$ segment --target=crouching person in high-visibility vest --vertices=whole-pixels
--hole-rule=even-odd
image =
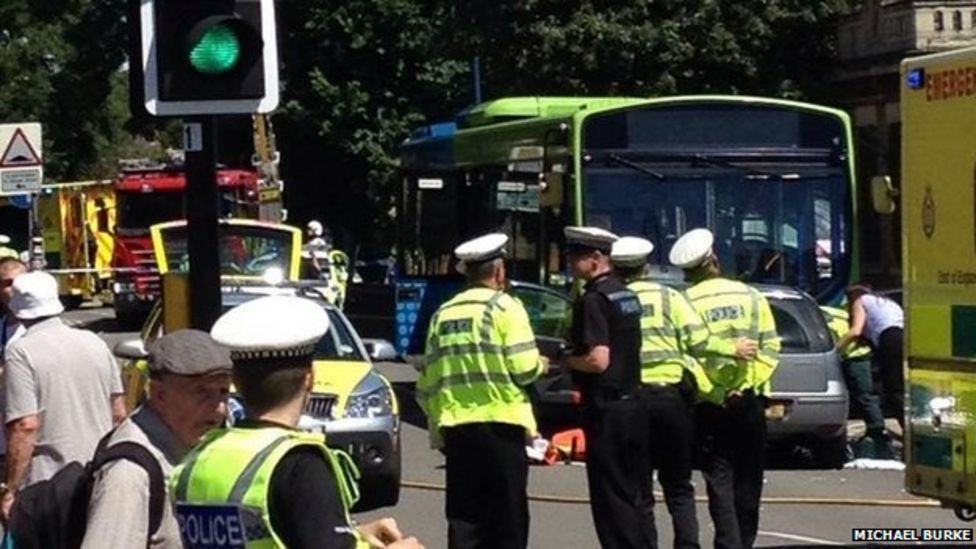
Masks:
[[[440,307],[433,316],[429,327],[424,366],[417,384],[417,400],[427,415],[429,432],[434,446],[442,446],[446,455],[448,542],[451,549],[476,548],[523,549],[527,546],[529,521],[527,495],[528,460],[525,448],[526,438],[536,432],[536,424],[526,388],[544,372],[545,366],[539,355],[527,313],[519,301],[506,294],[505,246],[508,240],[507,235],[495,233],[471,240],[457,247],[455,252],[468,279],[468,287]]]
[[[232,427],[212,430],[184,459],[170,477],[170,488],[184,545],[190,549],[206,547],[287,548],[330,547],[364,549],[375,547],[414,549],[421,547],[414,538],[404,539],[392,518],[357,527],[348,512],[358,496],[357,472],[348,455],[326,448],[324,436],[296,430],[312,387],[312,359],[316,342],[329,330],[329,315],[315,302],[297,297],[273,296],[252,300],[227,312],[214,324],[211,334],[215,341],[231,349],[233,380],[247,411],[247,418]]]

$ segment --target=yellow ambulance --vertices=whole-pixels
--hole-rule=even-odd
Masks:
[[[901,207],[903,238],[904,307],[906,314],[906,384],[907,390],[905,455],[907,490],[918,495],[938,499],[964,520],[976,519],[976,134],[976,48],[904,60],[901,67],[902,173]],[[875,204],[884,203],[890,193],[882,181],[874,181]]]

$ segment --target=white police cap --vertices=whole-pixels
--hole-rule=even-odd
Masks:
[[[234,307],[219,318],[211,330],[211,335],[217,343],[228,348],[233,359],[252,359],[298,357],[311,356],[318,341],[329,329],[330,322],[327,312],[313,300],[292,296],[267,296],[255,299]]]
[[[709,229],[699,228],[690,231],[681,236],[674,244],[669,255],[670,262],[675,266],[686,270],[698,267],[711,255],[714,241],[714,236]]]
[[[619,240],[619,236],[607,230],[595,227],[579,226],[568,226],[564,228],[564,234],[567,243],[571,248],[594,249],[609,253],[614,243]]]
[[[625,267],[632,267],[641,266],[647,263],[647,259],[654,249],[653,245],[649,240],[639,237],[625,236],[614,242],[611,252],[611,260],[614,265]]]
[[[458,265],[458,270],[463,273],[465,263],[478,263],[488,261],[502,257],[506,255],[505,247],[509,240],[508,236],[502,233],[491,233],[486,235],[469,240],[456,247],[454,251],[456,257],[461,261]]]

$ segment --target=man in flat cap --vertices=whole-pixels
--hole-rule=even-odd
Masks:
[[[609,231],[592,227],[566,227],[564,231],[569,263],[575,277],[585,281],[584,292],[574,304],[571,332],[572,354],[563,363],[574,371],[574,381],[582,392],[584,411],[583,425],[587,446],[587,472],[592,513],[598,537],[603,548],[640,548],[653,546],[654,540],[642,508],[642,488],[647,471],[647,425],[645,412],[639,397],[640,382],[641,306],[637,296],[612,272],[610,260],[612,245],[619,238]]]
[[[348,513],[359,494],[350,456],[326,447],[323,434],[298,431],[297,426],[313,386],[312,362],[317,341],[329,330],[329,315],[314,301],[294,296],[269,296],[252,300],[232,309],[219,318],[210,332],[216,342],[229,348],[233,364],[232,377],[246,409],[247,417],[230,428],[213,429],[186,457],[171,475],[169,484],[185,548],[212,547],[215,539],[224,539],[232,547],[349,548],[388,547],[394,549],[413,549],[421,547],[414,538],[405,539],[390,518],[356,528]]]
[[[696,410],[696,434],[700,440],[697,445],[703,452],[701,469],[707,483],[710,513],[715,527],[715,546],[719,548],[751,548],[758,532],[760,499],[763,485],[766,430],[765,397],[769,394],[771,378],[779,360],[780,343],[771,309],[765,297],[757,290],[738,281],[722,278],[718,260],[712,250],[714,236],[707,228],[690,230],[675,242],[669,255],[670,263],[684,270],[686,280],[692,284],[685,292],[688,300],[708,326],[713,338],[726,339],[728,344],[743,336],[758,342],[758,353],[753,359],[710,357],[704,361],[705,369],[714,386],[708,402],[701,403]]]
[[[647,512],[652,528],[654,524],[653,506],[652,471],[656,470],[672,520],[675,548],[699,548],[698,524],[696,515],[693,486],[691,482],[693,421],[692,409],[699,392],[706,395],[711,393],[712,385],[699,360],[710,356],[751,359],[755,357],[757,343],[742,337],[733,342],[712,337],[703,321],[680,292],[646,278],[649,257],[655,248],[649,240],[637,237],[623,237],[614,243],[611,258],[615,271],[638,297],[642,306],[641,326],[642,330],[641,367],[642,396],[648,411],[650,460],[651,470],[647,475]]]
[[[536,423],[526,388],[544,372],[527,313],[520,302],[506,294],[505,246],[509,240],[505,234],[494,233],[461,244],[454,251],[469,282],[466,288],[439,308],[433,316],[429,327],[424,366],[417,384],[417,399],[427,414],[431,438],[437,446],[442,439],[446,456],[448,537],[450,549],[490,547],[500,549],[523,549],[527,546],[529,521],[527,495],[528,460],[525,449],[527,437],[536,433]]]
[[[155,459],[164,477],[168,477],[173,469],[206,432],[222,425],[226,416],[226,404],[230,383],[231,360],[228,349],[216,344],[207,332],[195,330],[178,330],[162,337],[153,343],[149,350],[149,381],[148,400],[122,423],[108,439],[105,448],[109,450],[126,441],[146,448]],[[116,460],[101,468],[96,474],[88,510],[88,526],[82,547],[94,549],[117,547],[183,548],[178,525],[170,505],[163,505],[161,516],[150,517],[151,484],[149,472],[132,461]],[[150,528],[152,522],[158,523],[158,527]]]

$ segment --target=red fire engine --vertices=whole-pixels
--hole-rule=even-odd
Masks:
[[[112,269],[114,274],[113,293],[116,317],[121,324],[130,326],[137,325],[149,310],[160,293],[160,277],[154,256],[149,227],[157,223],[184,219],[186,214],[186,180],[182,167],[124,170],[115,182],[117,213]],[[256,170],[218,169],[217,174],[221,217],[281,221],[280,188],[265,188]]]

